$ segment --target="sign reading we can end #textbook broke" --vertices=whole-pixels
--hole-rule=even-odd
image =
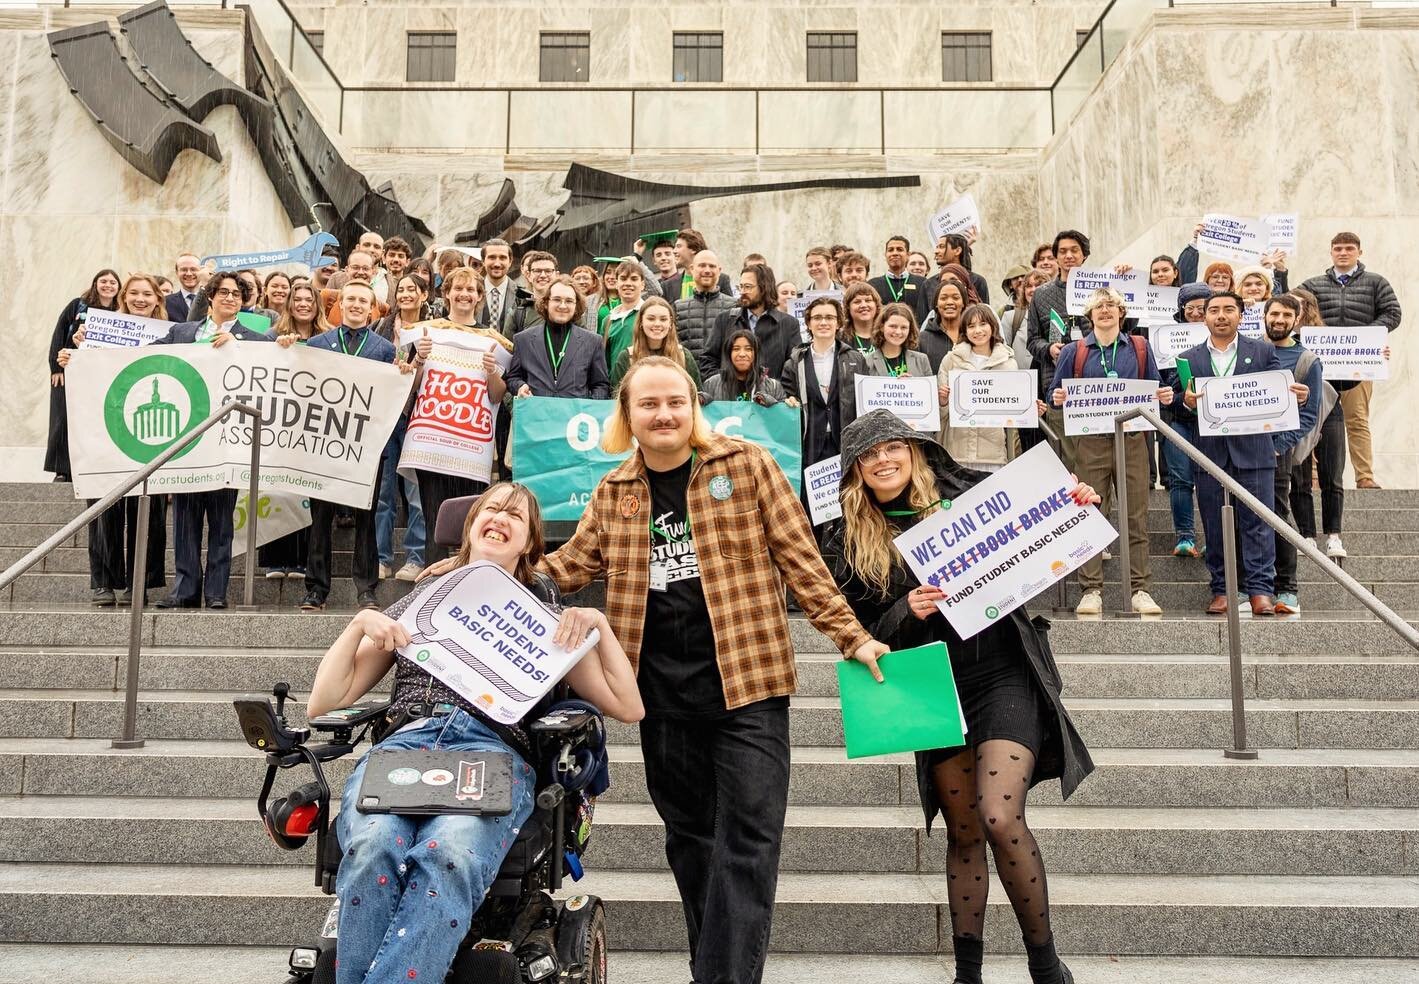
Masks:
[[[949,373],[950,397],[949,425],[953,428],[989,427],[1038,428],[1037,391],[1037,369],[1025,370],[990,370],[984,371],[954,370]]]
[[[1197,410],[1200,436],[1233,436],[1294,430],[1300,428],[1297,398],[1288,388],[1295,381],[1290,370],[1275,370],[1230,376],[1197,378],[1198,392]]]
[[[1322,362],[1324,378],[1330,380],[1385,380],[1389,378],[1388,363],[1384,356],[1388,332],[1384,325],[1352,327],[1304,327],[1300,329],[1301,344],[1316,355]]]
[[[1068,493],[1075,483],[1050,447],[1042,442],[893,541],[921,583],[939,587],[946,596],[937,606],[962,638],[969,638],[1059,581],[1115,540],[1117,533],[1095,506],[1078,506]]]
[[[858,375],[855,380],[858,414],[862,415],[876,409],[886,409],[918,432],[940,432],[940,416],[937,381],[930,377],[899,377]]]
[[[199,344],[76,351],[65,372],[75,497],[98,498],[188,434],[225,402],[243,402],[262,415],[260,487],[269,492],[298,492],[308,497],[364,509],[370,505],[381,454],[407,398],[412,377],[401,374],[395,366],[297,346],[285,349],[268,342],[230,342],[220,348]],[[151,492],[174,493],[248,488],[254,426],[250,418],[233,412],[160,468],[148,482]]]
[[[1114,418],[1130,410],[1141,407],[1159,412],[1157,394],[1160,384],[1151,380],[1116,378],[1075,378],[1062,381],[1067,396],[1063,407],[1066,436],[1114,435]],[[1139,416],[1124,423],[1124,431],[1154,431],[1153,425]]]

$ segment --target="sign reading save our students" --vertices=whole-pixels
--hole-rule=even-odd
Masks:
[[[99,498],[197,427],[212,411],[227,402],[246,402],[262,414],[260,488],[272,492],[288,491],[362,509],[370,505],[382,452],[407,398],[412,380],[394,366],[296,346],[284,349],[270,343],[232,341],[218,348],[204,344],[77,350],[65,371],[74,491],[77,498]],[[254,425],[249,417],[233,412],[155,472],[148,484],[153,493],[177,493],[248,487]]]
[[[615,409],[615,401],[533,397],[517,398],[512,416],[512,459],[515,477],[537,496],[545,521],[578,521],[598,482],[626,456],[609,455],[599,448],[605,428]],[[715,401],[703,407],[704,416],[716,432],[743,439],[766,448],[783,470],[796,494],[800,485],[801,461],[800,411],[781,403],[769,408],[742,401]]]
[[[1038,427],[1037,398],[1037,369],[1023,370],[953,370],[949,372],[950,402],[949,424],[952,428],[1005,427],[1024,429]]]
[[[968,639],[1063,578],[1113,541],[1118,534],[1095,506],[1078,506],[1068,493],[1075,483],[1048,444],[1039,444],[1026,453],[896,538],[894,543],[921,583],[939,587],[946,596],[937,606],[962,638]]]

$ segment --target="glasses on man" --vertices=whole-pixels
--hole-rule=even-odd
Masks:
[[[219,288],[214,293],[214,297],[240,299],[242,295],[241,290],[232,288]]]
[[[835,314],[824,314],[820,315],[813,315],[808,319],[810,323],[831,323],[835,324],[839,321]]]
[[[881,444],[869,449],[858,456],[858,463],[865,466],[870,465],[880,458],[890,458],[902,455],[910,449],[905,441],[896,440]]]

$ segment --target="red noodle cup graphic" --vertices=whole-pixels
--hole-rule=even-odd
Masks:
[[[425,382],[411,412],[409,430],[431,429],[478,441],[490,441],[493,435],[493,413],[488,403],[486,380],[431,366],[426,369]]]

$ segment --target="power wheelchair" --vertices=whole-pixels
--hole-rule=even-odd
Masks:
[[[568,872],[575,881],[582,877],[581,857],[590,839],[594,793],[604,786],[605,729],[601,715],[590,703],[561,699],[530,723],[537,779],[535,805],[470,925],[446,981],[452,984],[603,984],[607,979],[607,944],[603,902],[594,895],[575,895],[559,902],[554,897]],[[331,896],[342,852],[336,831],[331,828],[331,792],[322,764],[351,753],[368,735],[373,745],[402,724],[390,717],[388,701],[367,701],[310,719],[307,727],[290,727],[283,714],[289,686],[278,682],[269,696],[247,697],[234,701],[246,742],[266,756],[267,770],[256,805],[268,833],[282,849],[297,850],[315,836],[315,884]],[[290,950],[288,984],[333,984],[339,917],[339,900],[335,900],[316,939]],[[308,764],[315,777],[282,797],[270,798],[279,771]],[[330,735],[324,740],[311,742],[313,732]]]

